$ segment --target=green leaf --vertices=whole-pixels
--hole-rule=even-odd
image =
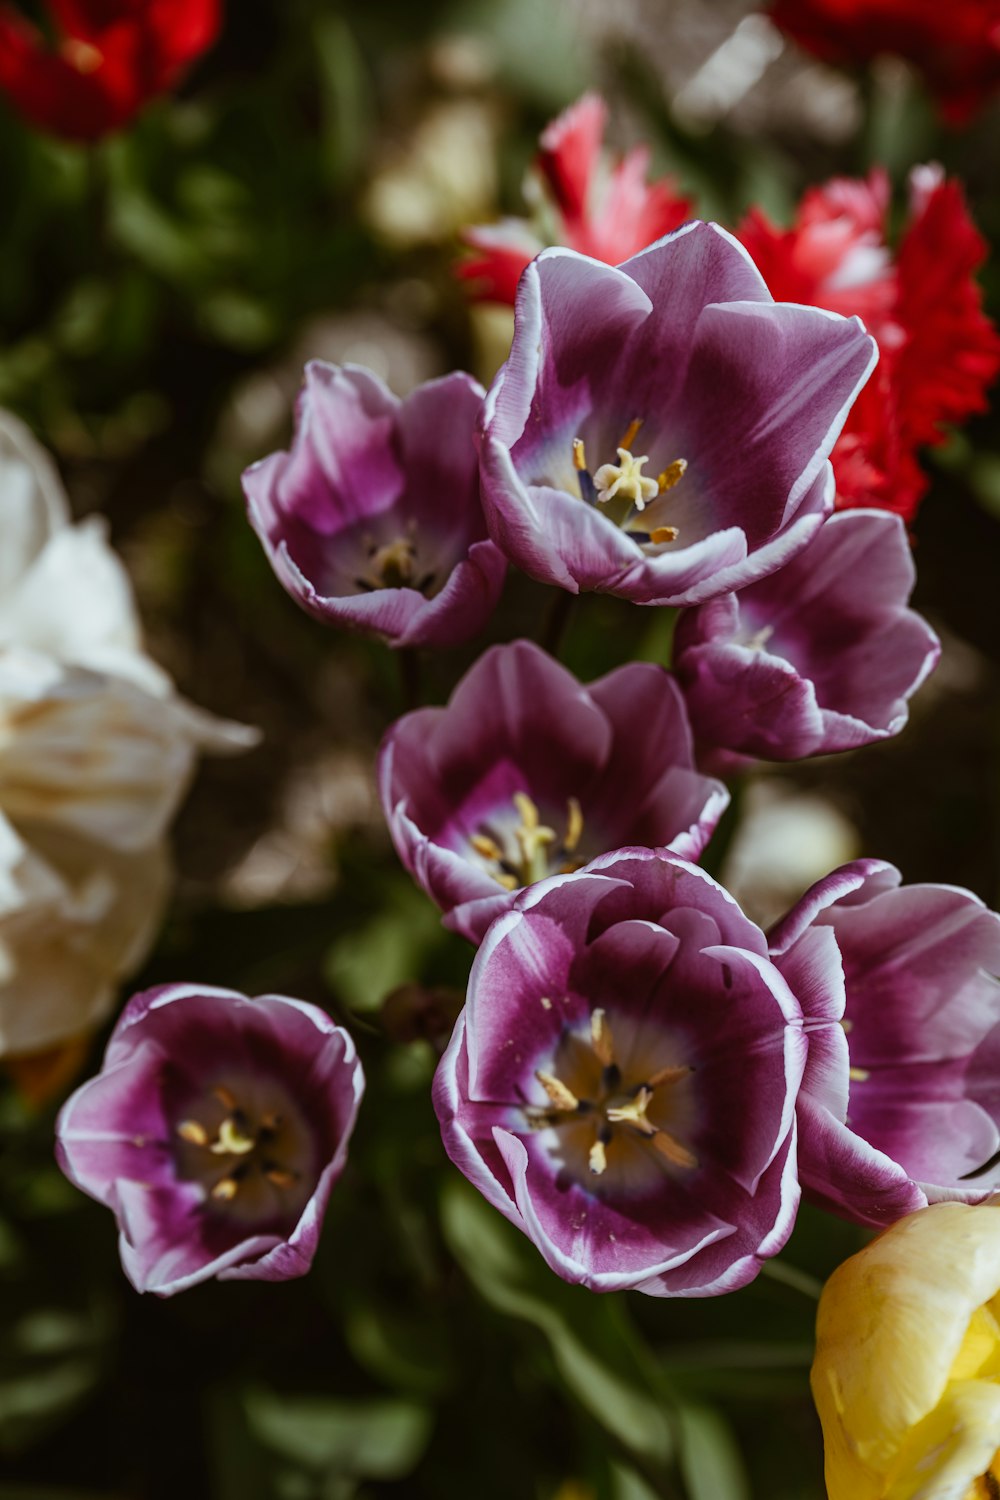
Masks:
[[[432,1429],[429,1410],[413,1402],[392,1399],[344,1400],[320,1397],[284,1396],[259,1390],[248,1394],[245,1403],[249,1427],[260,1443],[281,1458],[315,1474],[380,1479],[395,1479],[408,1475],[422,1455]]]
[[[689,1500],[750,1500],[750,1493],[741,1457],[730,1427],[718,1412],[708,1407],[684,1405],[679,1409],[679,1465]]]
[[[562,1379],[588,1412],[647,1469],[663,1475],[669,1467],[674,1447],[671,1399],[655,1361],[632,1327],[622,1297],[598,1295],[560,1281],[523,1236],[464,1182],[452,1179],[445,1188],[442,1207],[443,1231],[450,1248],[483,1298],[498,1310],[531,1323],[545,1335]]]

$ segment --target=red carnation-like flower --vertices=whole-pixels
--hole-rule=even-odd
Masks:
[[[588,93],[562,113],[542,133],[529,181],[528,196],[539,205],[533,220],[511,218],[466,230],[462,239],[478,253],[458,263],[456,273],[471,282],[474,297],[513,305],[517,283],[523,268],[548,244],[564,245],[611,265],[620,264],[691,217],[691,205],[669,178],[647,183],[650,149],[640,144],[615,163],[602,146],[609,110],[601,97]]]
[[[1000,338],[984,311],[975,273],[986,255],[986,244],[971,220],[959,183],[946,179],[940,166],[921,166],[910,175],[910,216],[894,253],[885,240],[890,187],[884,172],[876,168],[866,180],[836,179],[805,194],[791,229],[776,229],[758,209],[751,210],[737,232],[777,299],[799,301],[862,317],[879,345],[881,361],[852,409],[832,455],[836,475],[838,507],[879,506],[911,521],[929,482],[918,461],[918,449],[943,442],[947,424],[957,424],[986,407],[985,392],[1000,368]]]
[[[963,123],[1000,85],[1000,0],[954,0],[943,6],[936,0],[777,0],[772,9],[773,20],[797,42],[822,60],[838,64],[864,64],[878,54],[889,53],[905,58],[920,70],[946,117],[953,125]]]
[[[221,21],[221,0],[48,0],[47,10],[52,43],[11,4],[0,4],[0,87],[23,118],[43,130],[72,140],[93,141],[125,125],[149,100],[175,86],[187,66],[216,41]]]

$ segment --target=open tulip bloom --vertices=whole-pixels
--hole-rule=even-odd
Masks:
[[[447,1154],[488,1200],[530,1237],[557,1275],[600,1292],[631,1287],[658,1296],[708,1296],[741,1287],[782,1247],[792,1227],[799,1196],[795,1167],[794,1102],[806,1056],[799,1003],[766,954],[765,939],[727,893],[699,868],[670,855],[627,849],[597,860],[584,872],[554,878],[526,891],[489,930],[473,965],[467,1003],[435,1078],[434,1097]]]
[[[729,799],[724,786],[696,771],[689,727],[680,691],[665,670],[646,662],[625,665],[586,687],[536,645],[519,641],[489,649],[460,682],[446,708],[423,708],[401,718],[387,733],[379,757],[379,790],[393,839],[405,867],[446,914],[445,923],[478,944],[491,921],[511,906],[518,890],[550,875],[577,870],[598,855],[633,843],[667,848],[687,858],[698,859]]]
[[[770,934],[770,953],[801,1001],[810,1042],[808,1062],[799,1099],[799,1170],[804,1189],[829,1209],[861,1222],[881,1226],[936,1199],[982,1200],[1000,1189],[1000,918],[967,891],[940,885],[900,886],[899,871],[879,861],[865,860],[844,866],[816,884]]]
[[[478,633],[496,606],[505,577],[505,559],[488,538],[480,501],[475,432],[483,391],[469,376],[459,372],[425,383],[401,402],[368,370],[313,361],[307,364],[292,450],[273,454],[246,470],[243,480],[250,518],[278,579],[299,605],[321,621],[377,636],[396,647],[451,645]]]
[[[702,745],[774,760],[787,760],[852,748],[893,736],[906,725],[908,700],[937,663],[941,648],[933,631],[907,604],[916,577],[911,552],[900,518],[881,512],[850,511],[831,516],[804,550],[776,573],[736,593],[682,613],[675,638],[674,659],[697,741]]]
[[[695,604],[741,587],[774,571],[807,544],[834,503],[829,455],[852,402],[872,369],[878,352],[859,320],[774,300],[745,250],[719,226],[692,221],[615,269],[564,248],[547,249],[526,269],[518,289],[513,347],[484,404],[482,451],[483,502],[491,534],[509,558],[534,577],[572,591],[607,591],[646,605]]]
[[[209,1278],[282,1280],[304,1274],[312,1264],[330,1191],[342,1169],[365,1082],[351,1037],[315,1007],[274,994],[252,1000],[229,990],[175,983],[136,995],[126,1007],[109,1042],[101,1073],[77,1090],[64,1107],[57,1122],[58,1158],[65,1173],[80,1189],[110,1207],[118,1219],[123,1267],[136,1289],[168,1296]]]

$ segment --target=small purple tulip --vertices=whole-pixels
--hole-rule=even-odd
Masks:
[[[875,364],[877,348],[860,323],[814,308],[775,302],[745,250],[719,226],[692,221],[615,269],[562,247],[544,250],[525,271],[518,287],[513,346],[482,407],[483,502],[491,535],[507,556],[531,576],[573,591],[607,591],[646,605],[698,604],[772,573],[805,546],[833,505],[833,479],[828,457],[854,399]]]
[[[446,708],[424,708],[404,716],[387,733],[379,757],[379,791],[392,836],[403,864],[446,915],[446,924],[478,944],[491,921],[510,907],[518,890],[552,874],[577,870],[596,856],[630,844],[664,848],[697,860],[729,800],[724,786],[696,771],[690,732],[681,694],[671,676],[655,665],[633,662],[586,687],[536,645],[520,641],[488,649],[461,681]]]
[[[813,886],[770,935],[770,954],[801,1001],[809,1038],[809,1057],[798,1104],[800,1177],[810,1197],[848,1218],[880,1227],[931,1202],[949,1198],[977,1203],[1000,1189],[1000,917],[967,891],[943,885],[900,886],[900,873],[889,864],[866,859],[844,866]]]
[[[476,634],[496,608],[507,564],[488,537],[480,501],[476,427],[483,391],[470,376],[459,372],[425,383],[401,401],[373,374],[363,368],[313,361],[307,364],[291,452],[276,452],[248,469],[242,478],[250,518],[280,582],[301,607],[322,621],[380,637],[393,647],[448,646]]]
[[[447,1154],[481,1193],[532,1240],[556,1274],[600,1292],[631,1287],[657,1296],[706,1296],[736,1289],[753,1279],[764,1260],[780,1250],[792,1228],[799,1196],[795,1165],[794,1105],[807,1048],[797,1000],[766,954],[766,940],[725,891],[697,866],[647,850],[623,850],[524,892],[488,932],[473,964],[467,1003],[435,1077],[434,1098]]]
[[[78,1089],[65,1104],[57,1122],[57,1157],[64,1172],[78,1187],[113,1210],[119,1225],[122,1266],[136,1289],[167,1297],[209,1278],[283,1280],[305,1274],[313,1261],[329,1195],[346,1162],[348,1144],[365,1084],[351,1037],[316,1007],[277,995],[251,999],[230,990],[175,983],[138,994],[127,1004],[110,1039],[101,1073]]]
[[[674,659],[698,746],[781,761],[853,748],[899,734],[908,719],[907,701],[937,664],[941,643],[920,615],[907,607],[916,574],[901,518],[883,511],[849,510],[830,517],[805,549],[776,573],[740,591],[682,613],[675,636]]]

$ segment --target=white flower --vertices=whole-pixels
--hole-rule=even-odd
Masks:
[[[19,422],[0,412],[0,998],[0,1055],[36,1050],[80,1034],[103,1018],[113,1004],[116,985],[143,957],[157,930],[168,888],[164,834],[191,777],[198,751],[240,751],[256,742],[255,731],[216,719],[177,698],[168,676],[145,654],[131,583],[97,518],[74,526],[53,464]]]

